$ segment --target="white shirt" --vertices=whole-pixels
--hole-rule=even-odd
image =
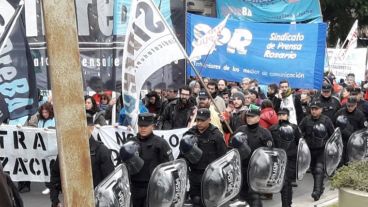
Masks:
[[[298,125],[297,121],[296,112],[293,100],[293,95],[289,95],[288,97],[282,99],[280,106],[280,108],[286,108],[288,109],[290,113],[289,114],[289,122],[293,124]]]

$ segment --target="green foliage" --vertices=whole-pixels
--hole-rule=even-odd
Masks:
[[[336,44],[338,38],[344,41],[351,27],[356,19],[360,20],[359,21],[359,26],[362,28],[368,24],[368,0],[320,0],[323,17],[324,21],[328,22],[329,26],[328,45],[332,47]]]
[[[368,161],[356,161],[358,162],[353,162],[348,165],[349,166],[344,166],[337,170],[336,174],[333,176],[331,184],[333,188],[343,188],[341,187],[351,188],[355,190],[368,192]]]

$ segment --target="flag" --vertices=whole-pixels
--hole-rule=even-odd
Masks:
[[[193,44],[193,49],[189,58],[190,61],[195,61],[201,59],[202,54],[203,55],[212,54],[215,49],[216,42],[217,42],[220,36],[222,31],[226,25],[226,23],[229,17],[229,15],[227,15],[224,20],[220,22],[217,26],[210,30],[200,38],[196,41]]]
[[[353,49],[357,47],[358,33],[358,20],[356,20],[353,25],[347,36],[347,37],[344,43],[347,42],[348,42],[346,48],[342,50],[343,51],[339,53],[339,58],[342,62],[347,57],[349,52]],[[342,45],[342,49],[344,46],[345,45]]]
[[[127,113],[127,117],[131,120],[130,125],[135,127],[139,111],[139,97],[141,89],[145,81],[156,71],[162,67],[175,61],[185,58],[187,55],[174,34],[162,16],[159,10],[151,0],[138,0],[133,2],[129,18],[125,40],[123,58],[122,70],[123,92],[122,90],[124,106]]]
[[[26,37],[23,19],[20,14],[24,7],[14,6],[14,2],[2,1],[0,7],[5,8],[11,8],[8,6],[13,6],[13,9],[6,10],[0,9],[0,16],[4,17],[5,16],[9,17],[12,16],[12,22],[7,22],[8,24],[0,35],[2,37],[0,44],[3,48],[0,52],[0,92],[4,99],[9,113],[9,119],[13,120],[35,114],[37,110],[38,104],[35,76],[35,73],[33,67],[33,62]],[[13,15],[18,12],[17,16]]]

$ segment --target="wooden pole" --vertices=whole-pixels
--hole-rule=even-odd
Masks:
[[[47,0],[43,2],[45,26],[52,92],[53,94],[54,112],[55,112],[58,147],[64,202],[64,206],[75,207],[73,206],[94,207],[94,202],[92,178],[90,155],[83,94],[82,73],[80,63],[76,21],[75,4],[75,0]]]

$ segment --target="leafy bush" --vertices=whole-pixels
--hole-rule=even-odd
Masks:
[[[334,188],[351,188],[355,190],[368,192],[368,161],[366,160],[364,161],[359,161],[350,163],[348,166],[344,166],[337,170],[336,174],[333,176],[331,184],[333,189]]]

